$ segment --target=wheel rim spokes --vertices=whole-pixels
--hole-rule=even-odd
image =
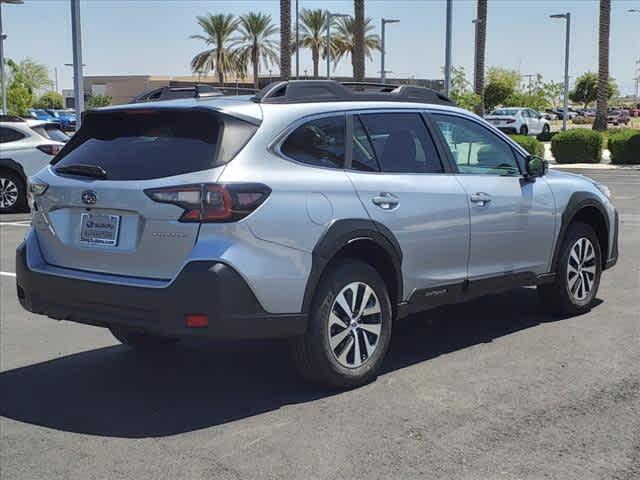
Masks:
[[[354,282],[345,286],[336,297],[333,304],[329,315],[328,330],[329,345],[334,356],[341,365],[348,368],[356,368],[367,362],[376,350],[382,330],[382,320],[380,303],[376,294],[370,286],[361,282]]]
[[[14,182],[6,178],[0,178],[0,207],[7,208],[13,206],[16,202],[18,198],[18,189]]]
[[[584,237],[577,240],[571,248],[567,268],[567,284],[569,291],[574,298],[579,301],[583,301],[589,297],[592,291],[594,285],[597,272],[596,264],[597,260],[594,246],[588,238]]]

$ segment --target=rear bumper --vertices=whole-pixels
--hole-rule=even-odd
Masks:
[[[513,134],[518,133],[516,128],[515,127],[497,126],[498,129],[504,133],[509,134]]]
[[[235,270],[226,264],[209,261],[190,262],[171,284],[163,288],[129,286],[75,279],[37,272],[29,268],[26,243],[21,243],[16,252],[16,276],[18,297],[21,304],[28,311],[57,319],[104,327],[123,327],[146,333],[176,337],[195,336],[223,339],[254,339],[290,337],[300,335],[306,331],[307,317],[303,314],[270,314],[264,310],[247,284]],[[185,319],[186,314],[208,315],[208,327],[190,328],[186,326]]]

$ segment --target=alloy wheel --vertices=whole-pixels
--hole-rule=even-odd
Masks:
[[[568,261],[567,276],[567,284],[569,292],[576,301],[583,302],[589,297],[593,288],[597,274],[595,249],[591,241],[587,237],[582,237],[577,240],[571,248]]]
[[[370,286],[362,282],[352,282],[344,287],[337,295],[330,310],[328,325],[328,334],[330,349],[335,358],[341,366],[348,368],[359,368],[371,358],[379,343],[382,330],[382,311],[378,297]]]
[[[10,179],[0,177],[0,208],[7,209],[15,205],[18,199],[18,193],[19,193],[17,185]]]

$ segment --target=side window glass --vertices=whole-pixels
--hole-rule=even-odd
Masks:
[[[460,173],[469,174],[520,175],[520,170],[515,156],[510,146],[493,133],[475,122],[461,117],[439,114],[432,114],[432,117],[441,131],[456,163]]]
[[[0,143],[6,143],[16,141],[24,138],[26,136],[21,133],[13,129],[4,127],[0,127]]]
[[[360,118],[371,142],[382,171],[392,173],[441,173],[443,169],[436,148],[420,114],[416,113],[385,113],[383,114],[362,114]]]
[[[353,144],[352,165],[352,169],[363,171],[380,171],[375,151],[370,139],[369,135],[363,125],[359,116],[355,116],[353,120]]]
[[[297,161],[312,165],[333,168],[343,168],[345,153],[345,115],[325,117],[312,120],[294,130],[281,146],[281,153]]]

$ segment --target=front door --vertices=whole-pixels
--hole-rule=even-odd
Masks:
[[[546,272],[551,252],[555,229],[555,206],[552,194],[544,178],[525,180],[521,171],[522,166],[513,148],[497,135],[478,122],[461,116],[434,113],[432,117],[442,133],[458,166],[458,180],[465,190],[470,208],[470,230],[469,281],[518,273],[531,273],[538,274]]]
[[[443,296],[439,298],[430,297],[428,303],[445,303],[448,291],[453,294],[455,289],[439,288],[434,292],[422,292],[427,289],[455,284],[461,286],[466,277],[469,236],[469,208],[465,192],[453,173],[445,173],[434,143],[426,127],[421,112],[364,113],[352,116],[352,161],[348,174],[369,216],[391,230],[398,240],[403,253],[404,299],[408,299],[414,294],[425,298],[418,299],[418,303],[427,303],[424,295]]]

